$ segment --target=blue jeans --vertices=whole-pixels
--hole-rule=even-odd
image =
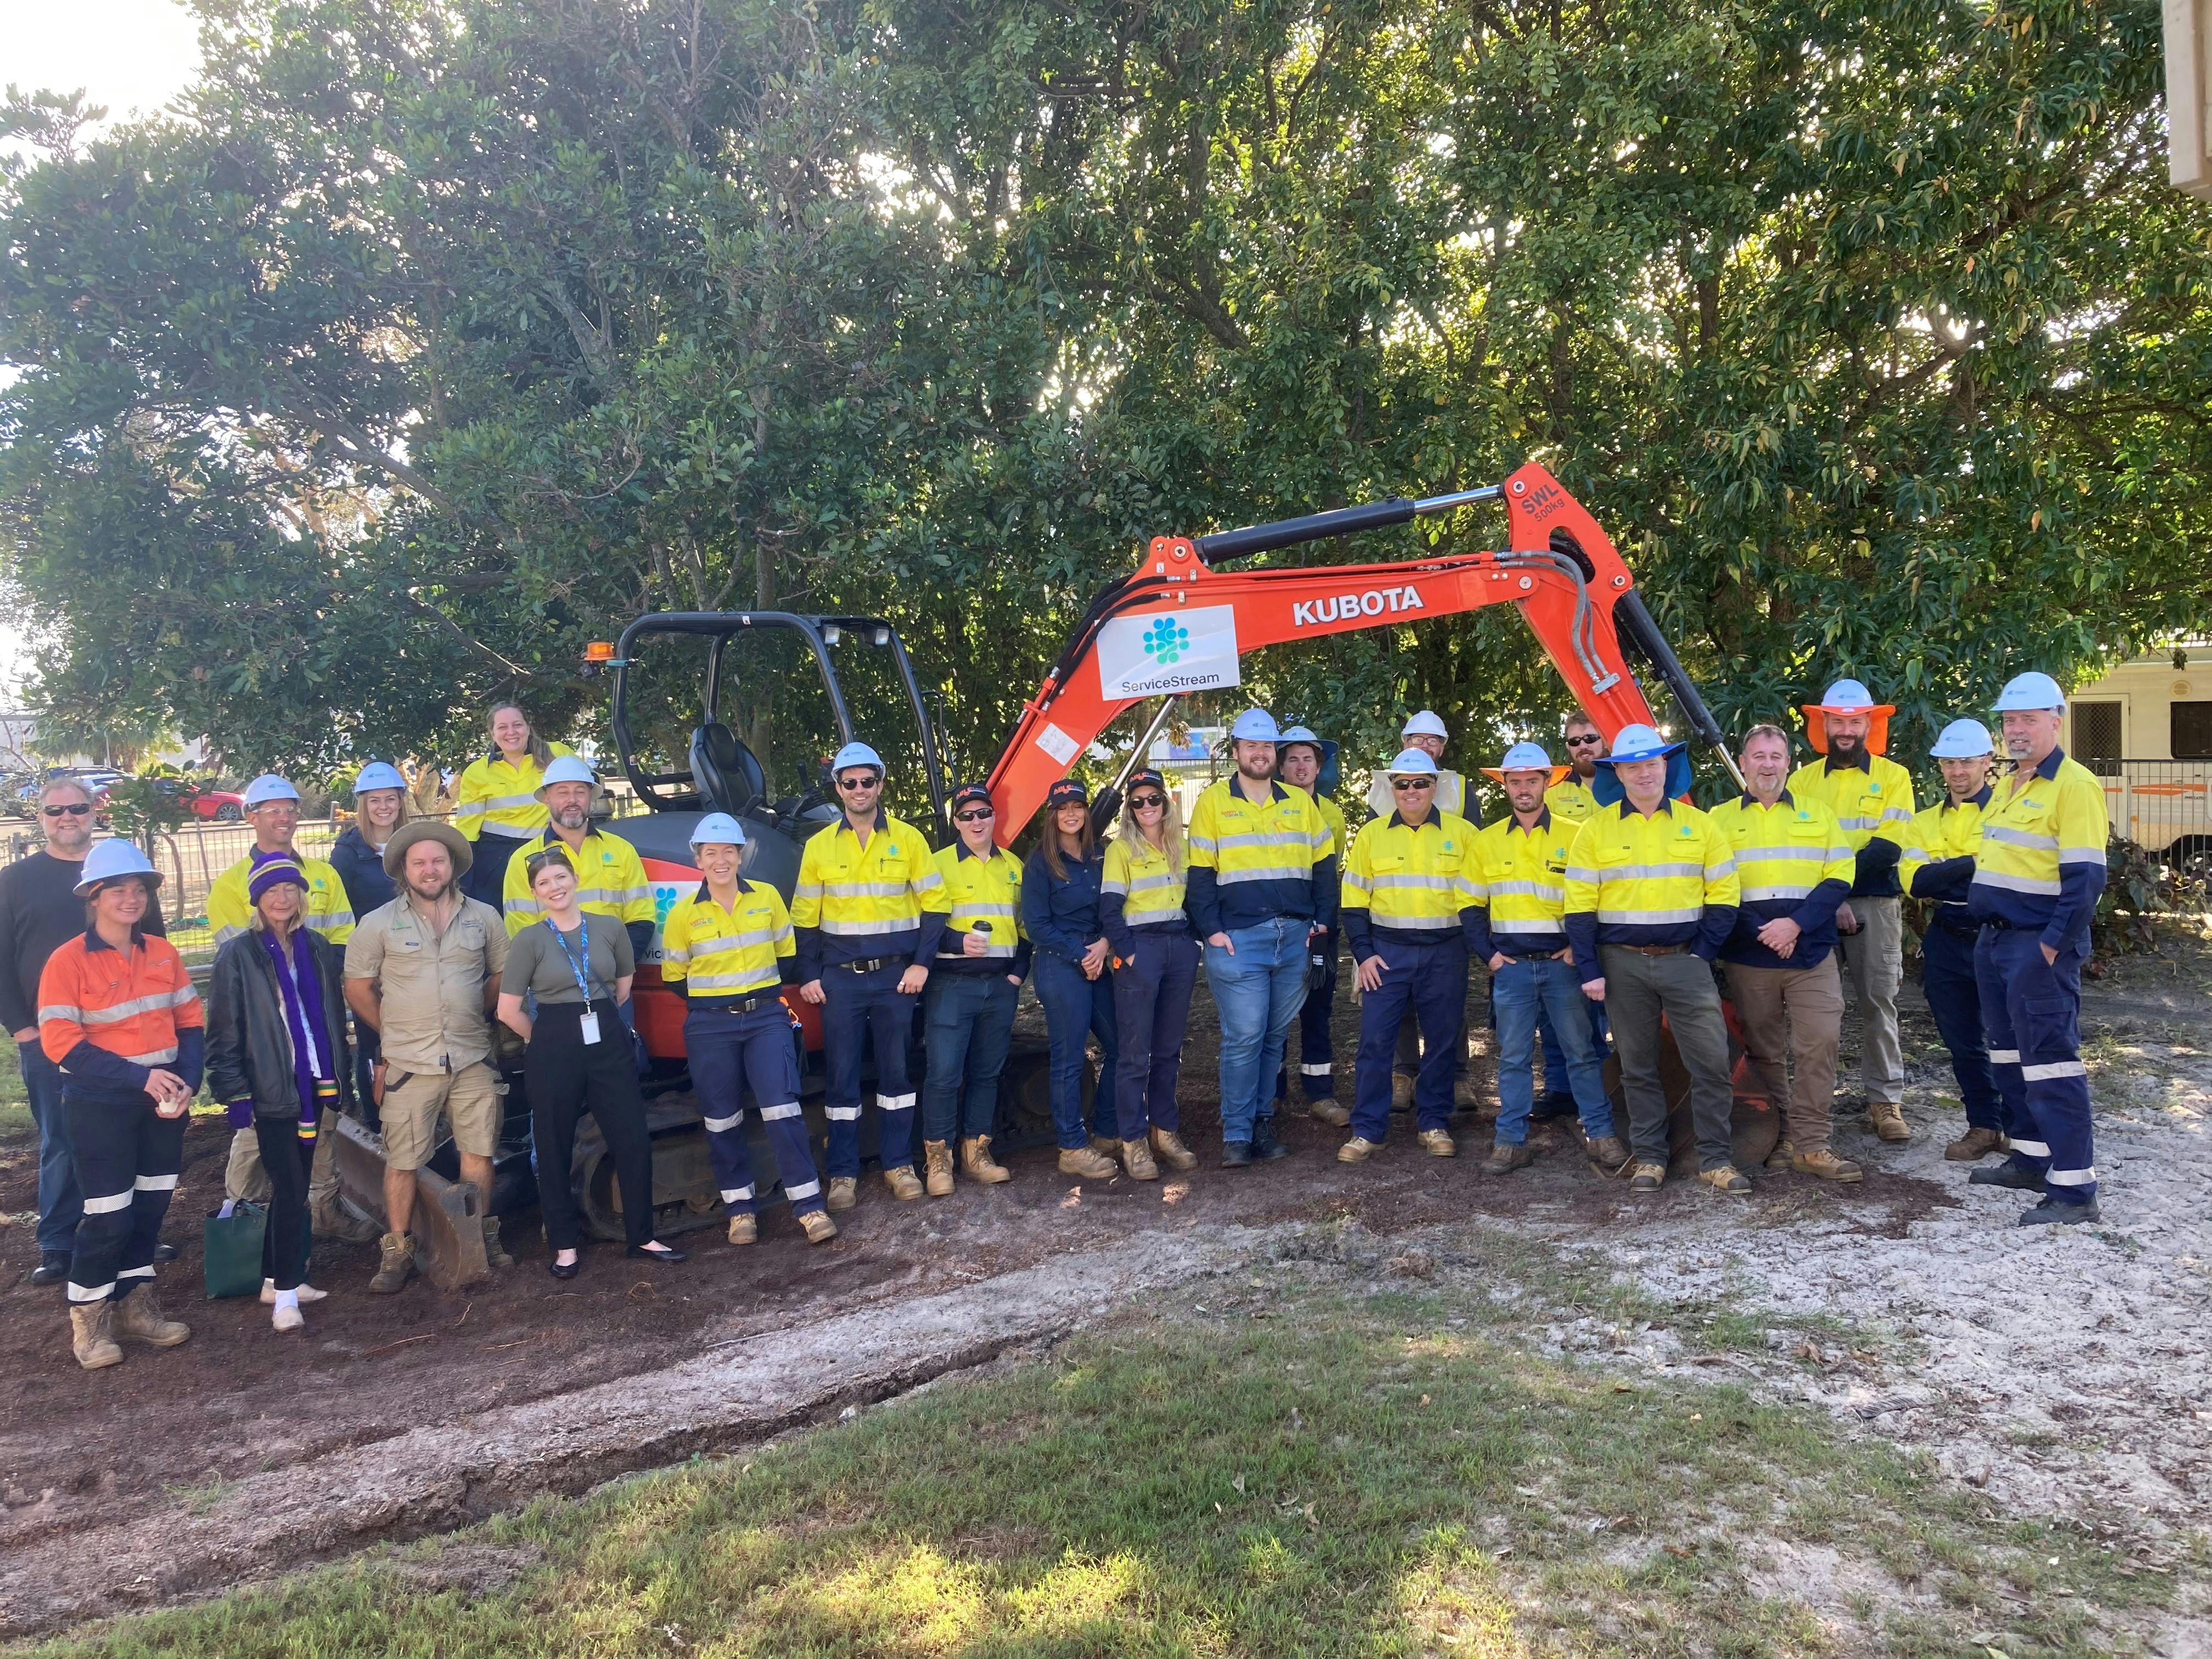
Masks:
[[[1049,1099],[1057,1143],[1063,1152],[1087,1146],[1081,1100],[1086,1036],[1096,1031],[1101,1044],[1100,1084],[1094,1093],[1091,1134],[1117,1139],[1112,1080],[1118,1059],[1112,972],[1104,969],[1096,980],[1086,979],[1078,965],[1039,951],[1033,959],[1032,981],[1045,1012],[1048,1037]]]
[[[1120,1060],[1113,1079],[1117,1128],[1122,1140],[1142,1140],[1151,1127],[1171,1133],[1180,1130],[1176,1094],[1182,1048],[1197,972],[1198,945],[1188,934],[1137,932],[1135,956],[1114,970],[1115,1013],[1120,1041]]]
[[[1204,946],[1204,964],[1217,1010],[1220,1033],[1219,1072],[1220,1112],[1224,1142],[1251,1142],[1257,1117],[1273,1115],[1266,1097],[1282,1064],[1288,1030],[1298,1016],[1306,995],[1308,921],[1299,917],[1278,917],[1255,926],[1228,931],[1232,950],[1208,944]]]
[[[1538,1029],[1543,1061],[1543,1094],[1547,1104],[1559,1097],[1572,1098],[1571,1074],[1559,1039],[1547,1010],[1540,1004],[1538,1011]],[[1593,1059],[1601,1071],[1607,1048],[1604,1003],[1582,1000],[1591,1039],[1590,1048]]]
[[[926,1142],[994,1135],[999,1086],[1007,1057],[1019,992],[1001,970],[978,975],[952,973],[941,968],[933,973],[925,993],[926,1078],[922,1095],[923,1133]]]
[[[1565,1056],[1561,1064],[1585,1133],[1594,1138],[1613,1133],[1613,1114],[1589,1035],[1589,1002],[1583,991],[1578,971],[1563,961],[1540,957],[1511,961],[1492,976],[1499,1040],[1498,1073],[1500,1108],[1494,1134],[1498,1145],[1523,1145],[1534,1103],[1534,1063],[1538,1018],[1545,1016],[1563,1041]],[[1550,1069],[1547,1060],[1547,1084],[1562,1076]]]
[[[1401,1030],[1410,1017],[1419,1028],[1422,1053],[1415,1088],[1416,1128],[1421,1132],[1446,1128],[1452,1110],[1455,1072],[1462,1052],[1469,957],[1455,928],[1432,945],[1376,941],[1376,950],[1385,968],[1377,990],[1364,994],[1351,1129],[1356,1136],[1378,1144],[1385,1139],[1390,1111],[1392,1060]]]
[[[69,1133],[61,1103],[62,1073],[36,1038],[19,1047],[19,1061],[39,1141],[37,1243],[42,1255],[67,1255],[71,1252],[82,1210],[82,1193],[72,1159]]]

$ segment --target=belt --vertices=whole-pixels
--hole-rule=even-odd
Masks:
[[[734,1016],[750,1013],[757,1009],[782,1003],[780,988],[738,998],[710,1001],[702,1001],[696,1005],[699,1012],[725,1012]]]
[[[881,956],[833,964],[824,971],[843,971],[859,975],[908,961],[907,957],[897,956]]]
[[[1649,944],[1616,944],[1610,947],[1643,954],[1648,957],[1663,957],[1688,952],[1691,947],[1686,944],[1652,945]]]

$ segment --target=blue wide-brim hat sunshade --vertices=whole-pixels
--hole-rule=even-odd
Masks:
[[[1593,797],[1603,806],[1615,805],[1627,799],[1613,769],[1618,763],[1664,757],[1668,762],[1663,793],[1671,799],[1686,796],[1692,783],[1692,769],[1684,742],[1668,743],[1656,731],[1647,726],[1632,723],[1615,736],[1611,753],[1597,759],[1590,786]]]

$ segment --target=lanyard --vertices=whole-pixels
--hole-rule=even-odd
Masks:
[[[580,963],[578,957],[570,953],[564,936],[549,917],[544,924],[553,932],[564,959],[570,967],[579,989],[583,994],[587,1006],[593,999],[586,972],[589,958],[588,921],[580,919],[579,931],[582,955]]]

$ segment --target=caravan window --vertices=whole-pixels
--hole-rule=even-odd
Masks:
[[[2171,755],[2177,759],[2212,759],[2212,701],[2174,701],[2170,706]]]

